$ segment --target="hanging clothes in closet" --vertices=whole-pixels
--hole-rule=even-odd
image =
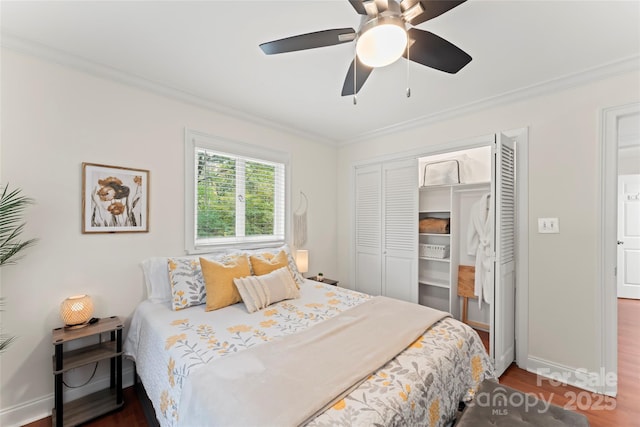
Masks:
[[[492,267],[491,246],[491,240],[493,232],[493,227],[489,206],[491,194],[485,194],[475,203],[471,206],[467,237],[467,251],[469,255],[475,256],[475,275],[474,294],[478,297],[479,307],[482,305],[482,300],[490,304],[493,298],[493,293],[491,276],[493,273]]]

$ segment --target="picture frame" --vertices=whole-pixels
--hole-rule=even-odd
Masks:
[[[149,232],[149,170],[82,162],[82,234],[99,233],[114,233]]]

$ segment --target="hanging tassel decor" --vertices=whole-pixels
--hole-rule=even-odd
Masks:
[[[307,218],[308,200],[306,195],[300,190],[301,199],[298,207],[293,215],[294,229],[294,246],[297,248],[301,248],[307,241]]]

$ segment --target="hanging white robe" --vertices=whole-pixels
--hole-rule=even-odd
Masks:
[[[493,298],[493,291],[491,245],[491,241],[493,230],[488,201],[489,202],[490,194],[485,194],[477,202],[472,205],[470,212],[470,219],[468,227],[467,240],[467,254],[475,256],[475,274],[474,293],[478,298],[480,308],[483,299],[490,304]]]

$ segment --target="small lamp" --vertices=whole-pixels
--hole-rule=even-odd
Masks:
[[[92,316],[94,307],[91,298],[87,295],[75,295],[67,298],[61,303],[60,312],[61,317],[67,328],[79,328],[87,325]]]
[[[300,273],[304,273],[308,272],[308,250],[296,250],[296,263],[297,267],[300,272]]]

